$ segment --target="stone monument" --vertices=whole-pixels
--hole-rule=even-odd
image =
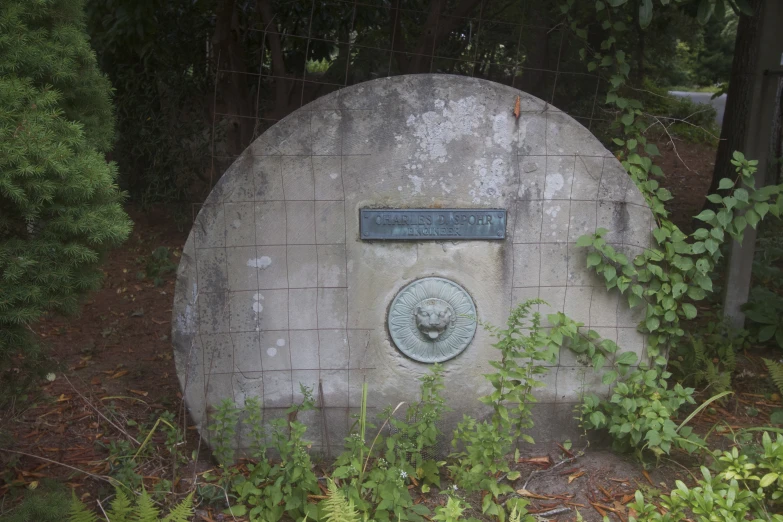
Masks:
[[[507,86],[462,76],[418,75],[378,79],[329,94],[287,116],[252,143],[223,176],[202,207],[182,253],[173,312],[173,340],[178,371],[187,406],[203,436],[212,407],[227,397],[241,406],[251,395],[262,399],[265,421],[284,415],[286,407],[301,399],[300,383],[313,389],[318,408],[304,416],[313,445],[338,452],[360,405],[362,384],[367,382],[370,412],[417,398],[420,379],[436,361],[444,366],[447,403],[453,409],[443,426],[448,431],[465,413],[480,417],[486,412],[476,398],[490,389],[482,374],[493,371],[488,362],[499,357],[492,338],[474,319],[502,326],[514,304],[535,297],[550,303],[539,307],[543,316],[559,310],[642,356],[646,339],[635,329],[640,318],[586,269],[586,252],[573,246],[577,238],[600,227],[608,229],[607,240],[631,256],[650,245],[653,222],[650,210],[620,164],[586,128],[548,103]],[[578,434],[572,408],[584,391],[608,392],[597,374],[564,349],[536,392],[534,438],[558,441]],[[521,112],[517,119],[512,110],[519,95]]]

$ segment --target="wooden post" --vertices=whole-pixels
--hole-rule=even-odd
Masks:
[[[780,77],[779,72],[783,66],[783,33],[780,26],[783,15],[783,2],[776,0],[762,1],[760,27],[761,32],[756,50],[758,58],[753,74],[752,91],[746,138],[741,150],[748,159],[755,159],[759,161],[756,177],[756,187],[764,186],[767,180],[767,170],[770,164],[769,158],[778,83]],[[724,292],[724,315],[734,327],[740,328],[744,326],[745,317],[741,307],[748,299],[756,240],[756,230],[747,227],[742,245],[734,241],[730,246],[726,284]]]

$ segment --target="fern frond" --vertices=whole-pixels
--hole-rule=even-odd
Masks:
[[[107,513],[108,517],[111,522],[131,522],[133,512],[132,505],[129,498],[121,489],[117,488],[115,493],[115,497],[111,504],[109,512]]]
[[[92,512],[76,497],[75,492],[72,491],[72,499],[68,515],[69,522],[98,522],[97,516]]]
[[[763,360],[768,369],[771,380],[774,382],[781,394],[783,394],[783,364],[769,359],[764,358]]]
[[[325,522],[359,522],[359,517],[354,506],[353,500],[348,501],[344,495],[337,487],[333,479],[328,479],[328,494],[326,499],[322,501],[323,506],[324,518]]]
[[[136,517],[133,522],[159,522],[159,511],[155,506],[151,498],[143,488],[141,494],[138,498],[136,506]]]
[[[193,516],[194,512],[193,507],[193,491],[189,495],[173,508],[168,515],[164,518],[162,522],[189,522]]]
[[[723,355],[722,360],[724,367],[730,374],[734,372],[736,368],[736,353],[733,346],[730,346]]]

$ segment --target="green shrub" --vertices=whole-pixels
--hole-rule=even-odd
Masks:
[[[104,159],[112,143],[113,127],[109,83],[98,70],[84,30],[82,0],[8,0],[0,3],[0,275],[0,376],[7,393],[24,387],[40,370],[45,359],[40,347],[36,347],[28,327],[48,311],[76,312],[80,297],[101,285],[101,274],[98,265],[104,252],[126,239],[132,225],[121,207],[123,196],[115,184],[116,168]]]
[[[646,501],[641,492],[636,491],[635,502],[628,505],[636,514],[629,517],[629,522],[672,522],[690,520],[701,522],[721,521],[728,522],[738,522],[748,520],[746,515],[751,514],[753,521],[772,520],[776,522],[783,521],[783,515],[769,515],[759,503],[759,494],[741,487],[737,480],[725,481],[711,475],[707,467],[702,467],[703,480],[699,480],[697,487],[689,488],[681,481],[676,481],[677,489],[673,490],[669,496],[663,494],[659,499],[664,511],[663,515],[656,504]]]
[[[44,481],[35,489],[26,490],[22,501],[19,505],[0,516],[0,522],[60,522],[64,514],[68,512],[71,504],[71,499],[64,488],[55,482]],[[6,500],[10,500],[11,494],[7,494]]]

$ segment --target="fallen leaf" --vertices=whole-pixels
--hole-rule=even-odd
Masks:
[[[584,475],[585,473],[584,471],[580,471],[578,472],[573,474],[569,476],[568,477],[568,483],[570,484],[575,480],[580,477]]]
[[[145,397],[148,396],[148,392],[139,390],[135,390],[131,389],[129,391],[132,393]]]
[[[647,471],[646,470],[642,470],[642,473],[645,478],[649,483],[651,485],[653,485],[653,483]]]
[[[541,495],[533,493],[525,489],[516,490],[516,493],[524,497],[542,500],[553,500],[555,497]]]
[[[101,381],[102,382],[98,376],[96,376],[91,379],[91,384],[94,385],[101,385]]]
[[[71,400],[72,399],[64,394],[61,394],[57,400],[55,401],[58,402],[63,402]]]
[[[596,504],[592,502],[590,502],[590,503],[599,514],[603,517],[607,517],[607,514],[605,510],[604,510]]]
[[[513,113],[516,119],[519,119],[521,113],[520,100],[520,96],[517,96],[516,99],[514,108]]]
[[[527,458],[521,458],[517,460],[521,463],[526,463],[548,468],[551,464],[551,460],[549,456],[543,456]]]
[[[111,379],[116,379],[125,375],[128,373],[128,370],[122,370],[118,371],[111,376]]]

